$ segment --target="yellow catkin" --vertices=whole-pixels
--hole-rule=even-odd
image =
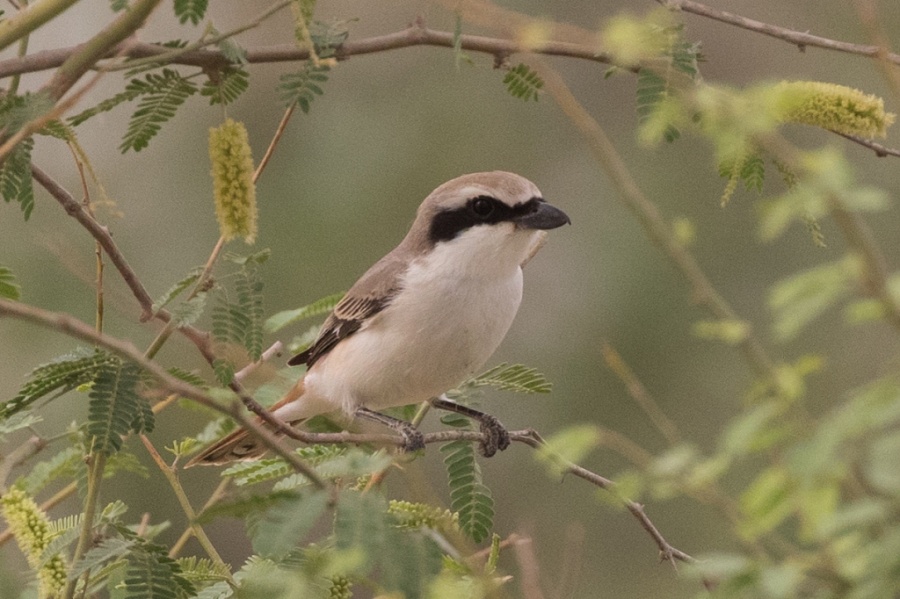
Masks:
[[[255,187],[253,180],[254,167],[246,128],[242,124],[229,118],[219,127],[210,129],[209,146],[216,212],[221,234],[227,240],[241,236],[248,245],[254,242],[257,234],[257,211]]]
[[[42,565],[42,553],[52,539],[49,522],[46,515],[28,494],[17,488],[12,488],[0,498],[0,512],[6,520],[12,534],[31,567],[37,571],[39,583],[39,597],[56,597],[62,590],[66,582],[67,570],[64,558],[57,554]]]
[[[874,95],[865,94],[860,90],[832,83],[809,81],[783,81],[775,87],[787,97],[789,106],[784,116],[784,121],[812,125],[845,134],[867,137],[885,137],[887,128],[895,121],[895,114],[885,112],[883,99]]]

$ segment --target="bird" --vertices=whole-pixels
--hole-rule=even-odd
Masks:
[[[457,412],[479,421],[484,434],[480,452],[487,457],[509,446],[509,435],[495,417],[448,399],[445,393],[476,373],[492,355],[506,335],[520,306],[523,290],[523,266],[543,244],[547,231],[571,223],[566,213],[546,201],[535,183],[512,172],[494,171],[464,174],[437,187],[420,205],[408,233],[399,244],[364,273],[336,305],[309,348],[289,360],[288,365],[306,365],[306,372],[278,403],[269,408],[271,416],[293,427],[316,415],[338,412],[383,423],[403,435],[405,450],[424,449],[422,434],[409,423],[378,412],[387,408],[430,401],[434,407]],[[233,461],[259,459],[267,449],[244,429],[239,429],[200,451],[185,466],[226,464]]]

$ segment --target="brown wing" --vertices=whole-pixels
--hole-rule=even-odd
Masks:
[[[338,304],[325,322],[316,339],[308,349],[287,361],[289,365],[305,364],[310,367],[329,352],[341,341],[358,331],[364,323],[383,310],[389,305],[400,289],[400,279],[406,268],[407,262],[399,258],[395,249],[364,274]]]

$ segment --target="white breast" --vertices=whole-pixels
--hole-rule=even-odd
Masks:
[[[457,385],[481,368],[503,340],[517,312],[522,296],[522,271],[518,263],[531,242],[530,236],[512,232],[495,243],[496,229],[489,238],[487,229],[475,233],[486,237],[477,254],[460,256],[460,244],[442,243],[426,256],[413,262],[402,280],[402,290],[385,310],[377,315],[359,331],[340,343],[311,369],[306,378],[306,392],[300,401],[309,409],[321,414],[322,404],[351,413],[360,405],[375,409],[421,402],[438,395]],[[467,253],[472,244],[470,240],[465,246]]]

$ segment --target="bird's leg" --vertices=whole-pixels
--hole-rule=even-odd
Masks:
[[[510,438],[507,430],[496,417],[450,400],[445,395],[437,398],[433,398],[430,402],[433,407],[462,415],[479,422],[481,431],[485,436],[480,445],[482,456],[491,457],[499,450],[505,450],[510,444]]]
[[[423,434],[410,423],[364,407],[358,407],[354,415],[379,423],[388,427],[402,435],[404,442],[402,448],[404,452],[411,452],[420,450],[425,448]]]

